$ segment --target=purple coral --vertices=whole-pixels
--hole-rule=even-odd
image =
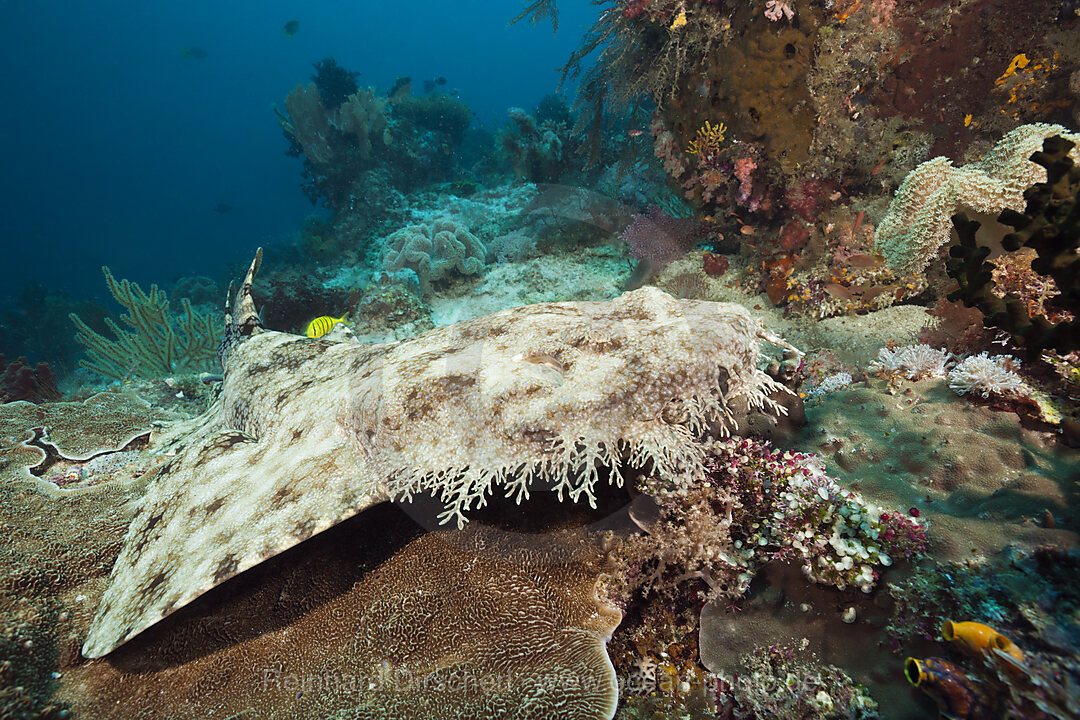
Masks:
[[[622,238],[627,244],[632,257],[649,263],[654,270],[658,271],[691,249],[705,234],[703,226],[694,219],[675,218],[658,208],[653,208],[646,214],[636,214],[632,216],[632,221],[622,234]]]

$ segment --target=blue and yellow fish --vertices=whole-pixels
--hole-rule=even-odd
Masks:
[[[306,336],[310,338],[320,338],[328,334],[335,325],[339,323],[345,323],[348,317],[347,313],[339,318],[335,318],[328,316],[323,316],[313,319],[307,326],[305,332]]]

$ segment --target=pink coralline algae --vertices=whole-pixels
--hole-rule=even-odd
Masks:
[[[753,190],[752,173],[758,167],[754,159],[748,158],[739,158],[735,163],[734,173],[739,182],[739,191],[736,200],[739,205],[747,207],[750,211],[754,211],[758,209],[758,201],[752,200],[751,195]]]
[[[770,21],[777,21],[784,17],[790,20],[794,17],[794,12],[789,3],[784,0],[767,0],[764,13]]]

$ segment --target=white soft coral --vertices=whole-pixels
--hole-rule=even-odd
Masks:
[[[992,395],[1000,397],[1018,397],[1030,395],[1031,390],[1014,370],[1019,369],[1019,362],[1007,355],[989,356],[985,351],[978,355],[970,356],[959,363],[948,372],[949,387],[959,394],[976,393],[986,398]]]
[[[868,371],[892,377],[901,375],[911,380],[920,380],[926,378],[945,378],[951,355],[944,350],[938,350],[924,344],[900,347],[895,349],[880,348],[877,360],[868,365]]]

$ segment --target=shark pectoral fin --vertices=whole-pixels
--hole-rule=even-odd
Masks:
[[[82,652],[88,658],[100,657],[220,583],[385,499],[385,492],[374,482],[365,481],[361,460],[340,436],[289,431],[258,439],[236,430],[213,433],[175,457],[160,471],[130,527]]]

